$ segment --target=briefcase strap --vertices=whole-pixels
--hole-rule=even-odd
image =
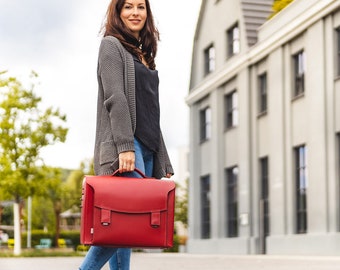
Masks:
[[[150,212],[151,216],[150,225],[154,228],[158,228],[161,224],[161,215],[160,211]],[[107,209],[101,209],[101,224],[104,226],[109,226],[111,223],[111,211]]]
[[[141,175],[142,177],[143,178],[147,178],[147,176],[141,171],[137,168],[135,168],[134,171],[135,171]],[[117,169],[112,175],[112,176],[119,175],[119,169]]]

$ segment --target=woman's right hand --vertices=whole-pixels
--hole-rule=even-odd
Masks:
[[[121,173],[125,172],[134,171],[135,167],[135,154],[133,151],[129,151],[127,152],[123,152],[119,154],[119,172]]]

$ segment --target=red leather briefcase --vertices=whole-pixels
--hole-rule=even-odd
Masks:
[[[152,178],[147,178],[141,173],[144,178],[132,178],[117,176],[85,176],[83,181],[82,200],[81,223],[81,243],[87,245],[92,245],[118,247],[149,248],[170,248],[173,244],[174,218],[175,192],[175,183],[171,180],[159,180]]]

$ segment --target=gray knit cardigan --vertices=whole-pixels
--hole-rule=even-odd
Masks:
[[[122,45],[116,37],[108,36],[103,38],[99,50],[97,73],[98,85],[97,119],[94,156],[94,169],[96,175],[105,175],[112,174],[119,166],[119,162],[118,157],[119,153],[127,151],[134,151],[134,134],[136,126],[135,82],[135,73],[133,57]],[[163,139],[162,134],[160,134],[161,139],[158,153],[155,154],[153,177],[160,179],[168,173],[173,173],[173,169]]]

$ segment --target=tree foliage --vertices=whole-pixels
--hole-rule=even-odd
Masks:
[[[65,195],[63,199],[64,199],[64,204],[67,208],[67,209],[71,208],[75,206],[79,206],[80,202],[82,186],[84,175],[94,175],[93,164],[93,160],[85,160],[81,162],[79,169],[75,170],[72,171],[67,178],[66,182],[65,187],[68,191]]]
[[[274,2],[272,8],[273,12],[270,17],[272,17],[279,13],[282,10],[288,5],[295,0],[274,0]]]
[[[32,228],[37,229],[50,231],[53,230],[57,236],[59,233],[59,223],[58,219],[61,212],[71,209],[76,212],[80,211],[80,202],[82,185],[83,179],[85,174],[89,175],[93,175],[93,160],[85,160],[80,163],[79,169],[74,170],[70,170],[55,168],[46,168],[45,181],[44,189],[40,191],[40,195],[33,198]]]
[[[186,229],[188,225],[188,193],[187,188],[177,183],[177,187],[176,188],[179,193],[181,193],[181,195],[176,197],[175,221],[180,221]],[[185,185],[186,187],[187,185],[187,180]]]
[[[14,198],[17,203],[22,199],[34,194],[43,194],[43,185],[46,175],[44,163],[40,156],[40,150],[45,147],[52,144],[65,141],[68,129],[63,126],[66,121],[66,116],[61,113],[58,109],[48,108],[43,110],[40,106],[41,100],[34,92],[35,84],[31,83],[30,87],[25,87],[19,80],[14,77],[6,77],[6,72],[1,72],[0,75],[0,187],[4,192],[6,197]],[[37,74],[32,71],[31,78],[32,82],[37,77]]]

